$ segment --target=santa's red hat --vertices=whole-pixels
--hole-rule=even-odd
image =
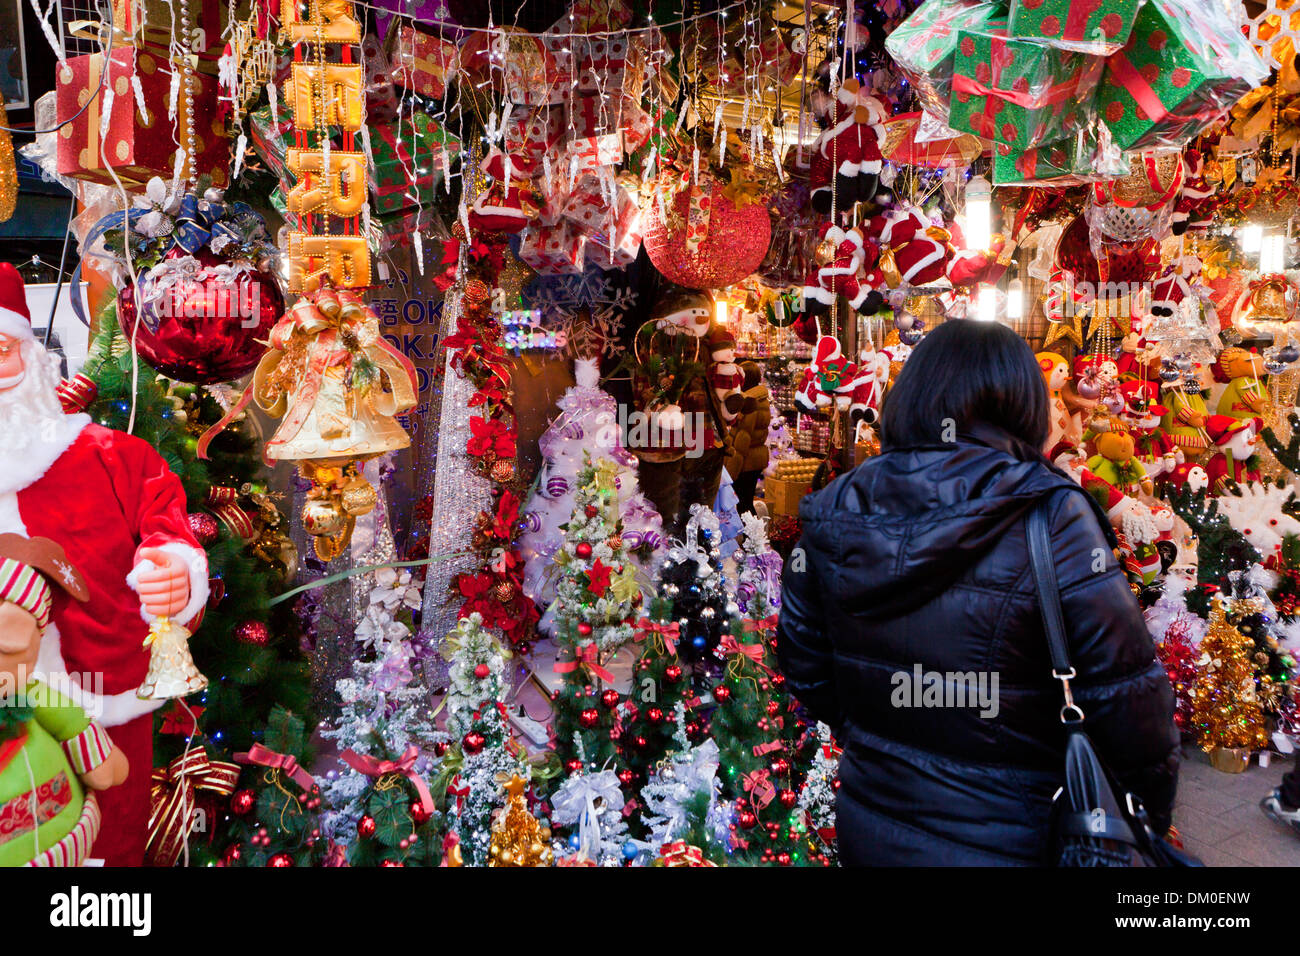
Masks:
[[[1135,414],[1147,414],[1157,416],[1164,416],[1167,412],[1167,408],[1158,404],[1158,385],[1155,381],[1133,379],[1121,383],[1119,388],[1129,411]]]
[[[1205,429],[1208,436],[1215,445],[1223,445],[1239,432],[1248,431],[1252,434],[1257,434],[1263,422],[1258,418],[1239,419],[1226,415],[1212,415],[1206,420]]]
[[[0,334],[16,338],[33,338],[30,315],[26,300],[24,281],[16,268],[8,263],[0,263]]]

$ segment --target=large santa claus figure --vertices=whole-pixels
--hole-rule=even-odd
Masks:
[[[186,502],[181,483],[147,441],[91,423],[87,414],[64,415],[57,397],[58,364],[33,336],[21,277],[12,266],[0,263],[0,498],[0,531],[54,539],[84,576],[91,596],[84,604],[56,596],[52,624],[43,640],[37,670],[48,679],[67,680],[58,686],[110,731],[132,768],[126,782],[99,795],[104,825],[90,855],[114,866],[142,864],[149,807],[152,758],[152,715],[163,701],[137,699],[136,690],[147,673],[149,654],[142,646],[149,621],[164,615],[183,625],[198,617],[208,597],[206,555],[188,530]]]

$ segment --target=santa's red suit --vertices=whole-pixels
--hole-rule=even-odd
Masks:
[[[189,572],[190,596],[187,606],[172,619],[181,624],[193,623],[208,597],[206,555],[188,529],[186,501],[181,483],[154,448],[141,439],[92,424],[87,414],[62,415],[53,394],[58,379],[53,360],[32,337],[25,306],[8,297],[0,299],[0,334],[19,339],[26,366],[22,383],[0,393],[0,415],[16,415],[32,400],[43,427],[28,431],[26,446],[0,461],[0,531],[47,537],[59,543],[89,585],[89,601],[79,604],[56,592],[52,623],[42,642],[37,670],[48,677],[67,675],[74,700],[107,728],[130,762],[127,782],[97,795],[104,824],[90,855],[112,865],[141,865],[144,852],[152,765],[152,713],[163,702],[139,700],[134,693],[147,673],[149,655],[141,645],[147,632],[146,614],[133,587],[135,575],[152,564],[137,558],[140,548],[155,547],[180,557]],[[9,432],[16,442],[23,440],[12,427]]]

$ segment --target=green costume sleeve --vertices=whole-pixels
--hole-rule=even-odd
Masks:
[[[29,704],[34,708],[33,717],[50,735],[60,742],[70,740],[83,732],[89,726],[90,721],[85,712],[69,698],[38,681],[33,681],[26,690]]]

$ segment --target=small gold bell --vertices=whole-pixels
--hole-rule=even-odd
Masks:
[[[374,487],[364,478],[357,477],[351,481],[341,490],[341,506],[344,513],[354,517],[366,514],[373,510],[377,503],[377,493]]]
[[[135,693],[142,700],[165,700],[187,696],[208,686],[208,679],[196,668],[188,646],[189,630],[165,617],[159,617],[151,625],[143,646],[150,649],[149,667],[144,681]]]

